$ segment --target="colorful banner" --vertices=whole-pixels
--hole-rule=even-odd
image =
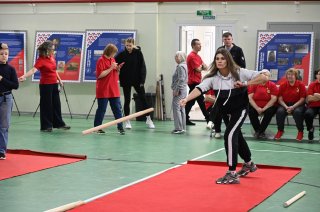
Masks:
[[[44,41],[50,40],[54,43],[55,47],[55,57],[57,64],[57,70],[63,82],[80,82],[83,59],[84,40],[85,32],[37,32],[36,35],[35,43],[34,60],[34,64],[38,57],[38,53],[37,49]],[[32,81],[40,81],[40,72],[38,71],[32,76]]]
[[[278,32],[262,31],[258,31],[257,42],[257,46],[256,69],[259,70],[266,69],[270,70],[271,74],[271,80],[280,85],[285,79],[285,74],[286,70],[292,67],[298,69],[299,73],[298,79],[304,82],[305,85],[308,85],[314,79],[313,72],[314,43],[314,32]]]
[[[85,60],[83,80],[85,82],[95,82],[96,80],[95,69],[96,71],[96,63],[99,58],[102,55],[103,51],[107,44],[111,43],[117,46],[119,53],[125,49],[125,45],[124,41],[130,37],[136,39],[136,31],[118,30],[120,31],[87,30],[86,33],[86,41],[85,56]]]
[[[26,56],[25,52],[26,48],[26,31],[0,31],[0,42],[3,43],[7,43],[9,48],[9,55],[8,64],[9,64],[15,68],[18,77],[23,76],[26,71]]]

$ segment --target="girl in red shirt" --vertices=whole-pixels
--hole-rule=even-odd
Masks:
[[[98,101],[98,107],[95,116],[94,122],[94,126],[98,126],[101,125],[106,111],[108,102],[110,102],[110,105],[115,118],[118,119],[122,117],[121,108],[122,108],[120,100],[120,91],[118,82],[119,80],[119,71],[123,64],[117,65],[116,61],[115,61],[114,57],[118,50],[116,46],[112,44],[108,44],[105,48],[102,56],[98,60],[96,64],[96,97]],[[117,125],[120,134],[124,135],[125,133],[122,122]],[[106,133],[102,130],[99,130],[95,133],[102,134]]]
[[[308,107],[305,113],[305,121],[307,128],[308,132],[308,140],[311,141],[314,139],[314,130],[313,121],[317,114],[320,114],[320,69],[319,69],[315,71],[316,76],[316,80],[309,85],[307,93],[307,99]]]
[[[305,105],[306,90],[305,86],[302,81],[297,80],[298,76],[298,72],[295,68],[291,68],[286,71],[286,77],[287,81],[280,85],[279,90],[279,95],[278,100],[279,106],[276,113],[276,118],[278,129],[278,131],[274,138],[274,139],[279,140],[282,136],[284,132],[284,125],[285,119],[288,114],[292,114],[295,121],[298,132],[296,140],[301,141],[303,138],[303,133],[304,127],[303,123],[305,108],[304,103]]]
[[[39,87],[40,91],[40,130],[43,132],[51,132],[53,128],[69,130],[71,126],[67,126],[63,120],[61,114],[61,106],[59,94],[58,83],[59,80],[60,85],[63,86],[61,79],[56,70],[56,61],[54,57],[54,46],[51,40],[46,41],[38,47],[39,56],[35,63],[33,68],[24,75],[19,78],[19,81],[24,81],[28,77],[32,75],[39,70],[41,74],[40,77],[40,83]]]

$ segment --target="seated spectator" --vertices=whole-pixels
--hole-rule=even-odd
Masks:
[[[298,76],[298,72],[295,68],[291,68],[286,71],[286,81],[280,85],[279,89],[279,93],[278,100],[279,106],[276,113],[276,118],[278,129],[278,131],[274,138],[274,139],[279,140],[282,136],[284,132],[284,125],[285,119],[288,114],[292,114],[295,121],[298,132],[296,140],[301,141],[303,138],[303,132],[304,128],[303,121],[304,117],[305,105],[306,89],[304,83],[296,79]]]
[[[320,69],[319,69],[315,71],[316,76],[316,80],[309,85],[307,93],[307,109],[304,117],[308,132],[308,140],[312,141],[314,138],[314,130],[313,121],[317,114],[319,114],[320,110]]]
[[[277,102],[278,90],[276,84],[268,80],[267,82],[263,84],[250,86],[248,87],[249,107],[249,115],[250,121],[255,131],[254,136],[256,138],[266,138],[265,130],[266,130],[272,118],[275,113],[277,108],[275,104]],[[271,75],[269,71],[264,71],[263,74],[269,77]],[[259,120],[259,115],[263,115],[262,122],[261,120],[261,124]]]
[[[211,129],[214,128],[214,137],[217,138],[221,138],[221,130],[222,118],[221,113],[218,112],[218,108],[216,107],[212,108],[213,105],[215,101],[215,97],[214,92],[211,88],[205,95],[205,107],[209,114],[209,121],[207,127],[207,128]]]

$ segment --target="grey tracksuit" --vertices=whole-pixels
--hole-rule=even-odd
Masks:
[[[172,77],[172,82],[171,87],[173,91],[174,92],[180,94],[177,96],[173,96],[172,102],[172,106],[174,122],[175,130],[186,130],[186,119],[185,108],[180,106],[179,102],[187,96],[187,85],[188,79],[187,66],[185,62],[181,62],[183,63],[178,64],[174,73]]]

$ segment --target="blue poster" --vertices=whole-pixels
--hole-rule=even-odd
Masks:
[[[314,41],[313,32],[278,32],[262,31],[258,31],[257,42],[257,46],[256,69],[259,70],[266,69],[270,70],[271,74],[271,80],[278,84],[280,84],[287,79],[285,79],[285,72],[290,68],[294,68],[299,71],[299,75],[298,80],[301,80],[307,86],[313,79],[313,69],[312,71],[314,52]]]
[[[48,40],[52,41],[55,47],[55,58],[57,65],[57,71],[63,82],[80,82],[81,78],[81,73],[83,61],[83,56],[84,42],[85,32],[37,32],[36,35],[35,43],[34,60],[34,64],[38,56],[37,48],[44,42]],[[40,72],[38,71],[32,76],[32,81],[40,81]]]
[[[7,43],[9,48],[9,55],[8,64],[9,64],[14,67],[17,73],[18,78],[19,77],[25,74],[26,70],[26,52],[25,54],[26,46],[26,31],[0,31],[0,42],[3,43]]]
[[[86,33],[86,39],[85,60],[83,80],[85,82],[96,82],[96,77],[95,73],[96,69],[96,63],[99,58],[102,55],[103,51],[107,44],[111,43],[117,46],[119,53],[125,49],[125,45],[124,41],[129,37],[136,38],[136,31],[132,31],[122,30],[117,31],[87,30]]]

